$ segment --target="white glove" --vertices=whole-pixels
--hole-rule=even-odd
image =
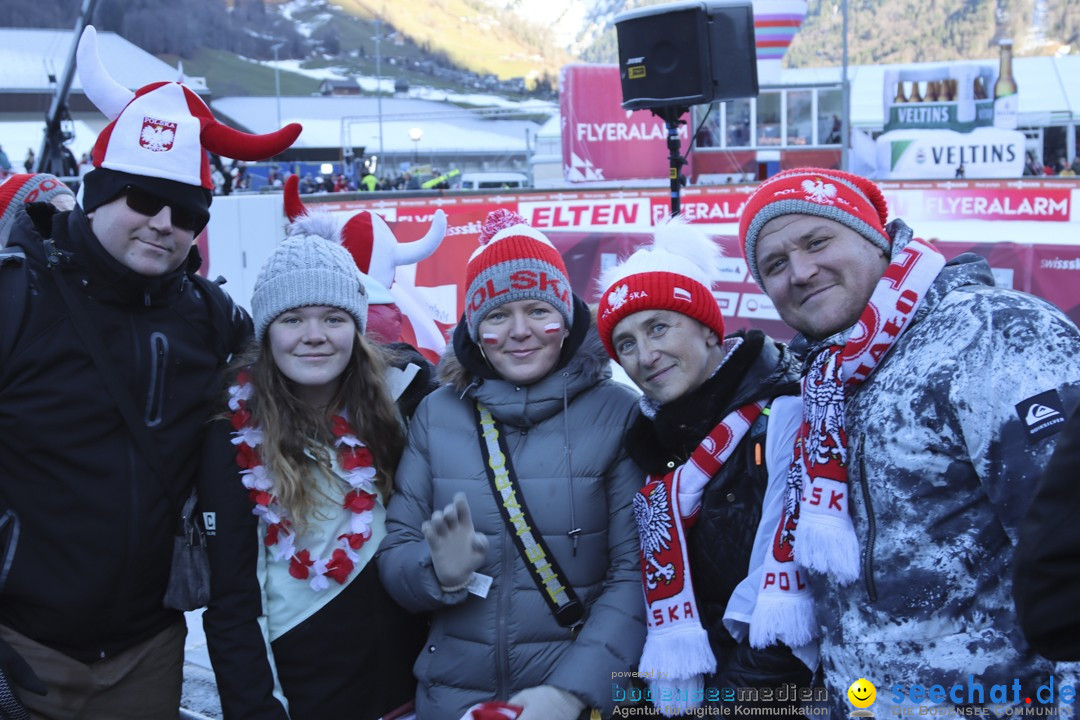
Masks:
[[[524,708],[518,720],[576,720],[584,708],[586,704],[573,694],[555,687],[547,685],[541,685],[520,691],[508,700],[508,704],[520,706]]]
[[[486,537],[474,531],[470,509],[464,493],[456,493],[452,503],[441,510],[436,510],[429,521],[424,522],[421,529],[430,547],[433,568],[442,588],[447,591],[457,591],[465,587],[476,569],[480,567],[484,559],[488,545]]]

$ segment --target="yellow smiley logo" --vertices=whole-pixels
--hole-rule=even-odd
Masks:
[[[864,678],[860,678],[849,687],[847,695],[851,704],[858,708],[866,708],[873,704],[876,698],[876,690],[875,686]]]

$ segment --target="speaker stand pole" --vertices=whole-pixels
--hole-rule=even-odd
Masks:
[[[688,107],[667,106],[650,110],[653,114],[665,121],[667,132],[667,145],[669,152],[669,169],[671,214],[672,218],[681,212],[680,198],[681,188],[685,182],[685,177],[681,172],[681,168],[686,162],[681,153],[681,143],[678,132],[679,126],[687,122],[681,118],[689,111]]]

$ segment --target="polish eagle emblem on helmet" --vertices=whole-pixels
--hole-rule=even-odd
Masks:
[[[168,152],[173,147],[177,126],[177,122],[164,121],[144,116],[139,141],[140,146],[153,152]]]

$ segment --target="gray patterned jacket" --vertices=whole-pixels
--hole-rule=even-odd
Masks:
[[[987,705],[992,684],[1008,685],[1011,703],[1014,678],[1021,682],[1020,704],[1051,676],[1054,664],[1030,652],[1018,626],[1011,594],[1011,563],[1020,523],[1065,418],[1080,401],[1080,332],[1057,308],[1031,295],[995,287],[987,261],[968,253],[950,261],[937,278],[910,326],[868,379],[848,400],[850,507],[863,556],[860,580],[844,588],[815,575],[815,597],[823,638],[821,653],[835,718],[847,715],[846,688],[861,676],[876,685],[878,701],[872,709],[881,718],[914,685],[963,685],[962,704],[968,702],[969,675],[984,686]],[[898,220],[887,227],[898,246],[908,243],[912,232]],[[791,349],[811,356],[814,349],[801,338]]]

